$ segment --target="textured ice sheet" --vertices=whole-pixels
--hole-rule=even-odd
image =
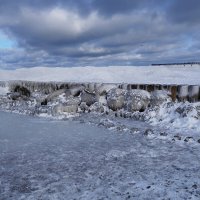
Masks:
[[[47,200],[66,199],[170,199],[200,199],[200,145],[191,143],[172,142],[166,139],[153,139],[146,137],[139,133],[135,134],[131,134],[112,131],[99,127],[76,121],[55,121],[32,117],[0,112],[0,200],[9,199],[13,200],[20,199],[28,200],[37,199]],[[146,123],[140,124],[141,129],[146,127]]]

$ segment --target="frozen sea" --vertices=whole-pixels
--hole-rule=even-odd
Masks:
[[[141,133],[131,134],[124,132],[111,131],[105,128],[77,121],[69,120],[52,120],[8,113],[0,112],[0,200],[69,200],[73,199],[82,200],[97,200],[112,199],[116,200],[135,199],[137,200],[142,199],[161,199],[165,200],[170,199],[200,199],[200,144],[196,143],[187,143],[165,139],[146,137]],[[143,129],[147,128],[147,124],[140,122],[131,122]]]

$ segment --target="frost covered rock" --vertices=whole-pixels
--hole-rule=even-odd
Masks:
[[[82,86],[74,86],[69,89],[71,95],[75,96],[79,96],[80,94],[84,89],[84,87]]]
[[[52,110],[52,115],[54,116],[59,114],[68,113],[76,113],[78,110],[78,105],[73,105],[61,104],[57,104],[59,105],[55,105]]]
[[[69,90],[65,89],[61,89],[59,90],[58,90],[52,93],[47,96],[46,101],[49,102],[54,100],[60,95],[65,93],[67,97],[68,96],[71,94]]]
[[[36,103],[34,99],[30,99],[24,96],[20,96],[18,99],[14,100],[10,99],[6,97],[2,98],[0,98],[0,109],[14,112],[19,113],[31,115],[34,115],[35,111],[35,109]],[[25,100],[22,98],[26,98]]]
[[[136,89],[132,90],[129,90],[126,94],[126,109],[130,112],[140,111],[144,111],[149,105],[150,101],[150,93],[144,90],[141,90]]]
[[[114,111],[116,111],[122,109],[124,105],[125,101],[125,93],[126,91],[122,89],[116,88],[114,89],[112,89],[108,92],[107,97],[107,101],[108,107]]]
[[[76,105],[64,105],[63,104],[62,109],[63,112],[72,113],[76,113],[78,110],[78,106]]]
[[[88,83],[86,88],[89,93],[94,93],[95,91],[95,83]]]
[[[161,105],[163,103],[166,101],[170,101],[172,100],[170,96],[169,97],[169,92],[165,90],[156,90],[151,93],[150,104],[152,107]]]
[[[53,106],[52,113],[52,115],[62,114],[65,113],[76,113],[78,111],[78,107],[80,103],[81,102],[79,97],[75,97],[71,96],[67,98],[65,102],[59,102],[57,105]]]
[[[14,93],[8,93],[8,98],[14,100],[16,100],[20,98],[21,97],[20,93],[16,92],[12,92]]]
[[[56,83],[48,82],[41,82],[25,81],[9,81],[8,84],[9,87],[12,92],[14,88],[18,86],[27,88],[30,92],[40,92],[44,94],[48,94],[54,92],[56,89],[57,91],[57,85]]]
[[[89,107],[89,111],[92,112],[103,113],[107,111],[106,107],[104,106],[100,103],[99,102],[95,102],[94,104]]]
[[[7,97],[10,99],[15,101],[16,100],[21,100],[28,101],[30,97],[25,95],[20,94],[22,93],[16,92],[10,92],[12,93],[7,93]]]
[[[88,111],[89,109],[89,108],[86,104],[85,102],[81,102],[79,108],[84,112]]]
[[[107,106],[107,101],[106,96],[97,96],[98,100],[98,102],[102,104],[103,105]]]
[[[41,104],[44,105],[45,105],[49,102],[53,103],[54,102],[61,102],[63,103],[67,101],[68,99],[69,101],[69,98],[77,97],[78,96],[80,91],[78,90],[80,89],[61,89],[59,90],[58,90],[49,95],[43,100]]]
[[[13,90],[14,93],[18,93],[22,96],[30,97],[31,93],[26,87],[18,85],[16,85]]]
[[[96,93],[101,96],[103,95],[105,95],[112,89],[118,88],[117,87],[117,85],[115,84],[104,84],[100,85],[98,88],[97,86]]]
[[[122,96],[118,96],[120,97],[116,97],[115,99],[108,99],[107,104],[108,102],[108,106],[111,110],[116,111],[122,109],[124,105],[124,97]]]
[[[81,94],[81,102],[85,102],[87,106],[90,106],[96,102],[97,102],[97,99],[96,94],[92,93],[89,92],[85,90],[85,92],[84,90]]]
[[[82,100],[78,97],[75,97],[71,96],[67,98],[65,104],[68,105],[78,105],[76,106],[80,105],[81,101]]]
[[[35,107],[35,114],[38,115],[51,115],[51,107],[45,106],[39,106],[39,105]]]
[[[179,113],[181,117],[192,117],[196,119],[200,119],[200,106],[193,104],[187,103],[189,104],[183,104],[176,108],[175,112]]]
[[[61,89],[54,92],[48,95],[46,99],[47,102],[53,101],[59,97],[60,95],[64,94],[64,97],[67,98],[71,96],[72,96],[76,97],[80,95],[81,91],[85,88],[81,86],[77,87],[79,86],[75,86],[69,89]]]

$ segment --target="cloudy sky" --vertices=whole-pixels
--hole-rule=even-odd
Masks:
[[[144,65],[148,65],[154,63],[200,61],[200,0],[0,0],[0,69],[13,69],[23,67],[47,66],[51,67],[60,66],[70,67],[77,66]]]

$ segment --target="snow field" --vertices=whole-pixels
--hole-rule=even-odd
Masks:
[[[111,66],[107,67],[90,67],[92,66],[84,67],[62,68],[61,67],[53,68],[42,67],[28,68],[22,68],[14,70],[0,70],[0,81],[17,80],[42,81],[47,81],[45,82],[53,81],[76,82],[90,82],[113,83],[123,83],[150,84],[178,84],[199,85],[200,83],[199,75],[200,75],[200,65],[188,66],[183,66],[178,66],[119,66],[115,67]]]

